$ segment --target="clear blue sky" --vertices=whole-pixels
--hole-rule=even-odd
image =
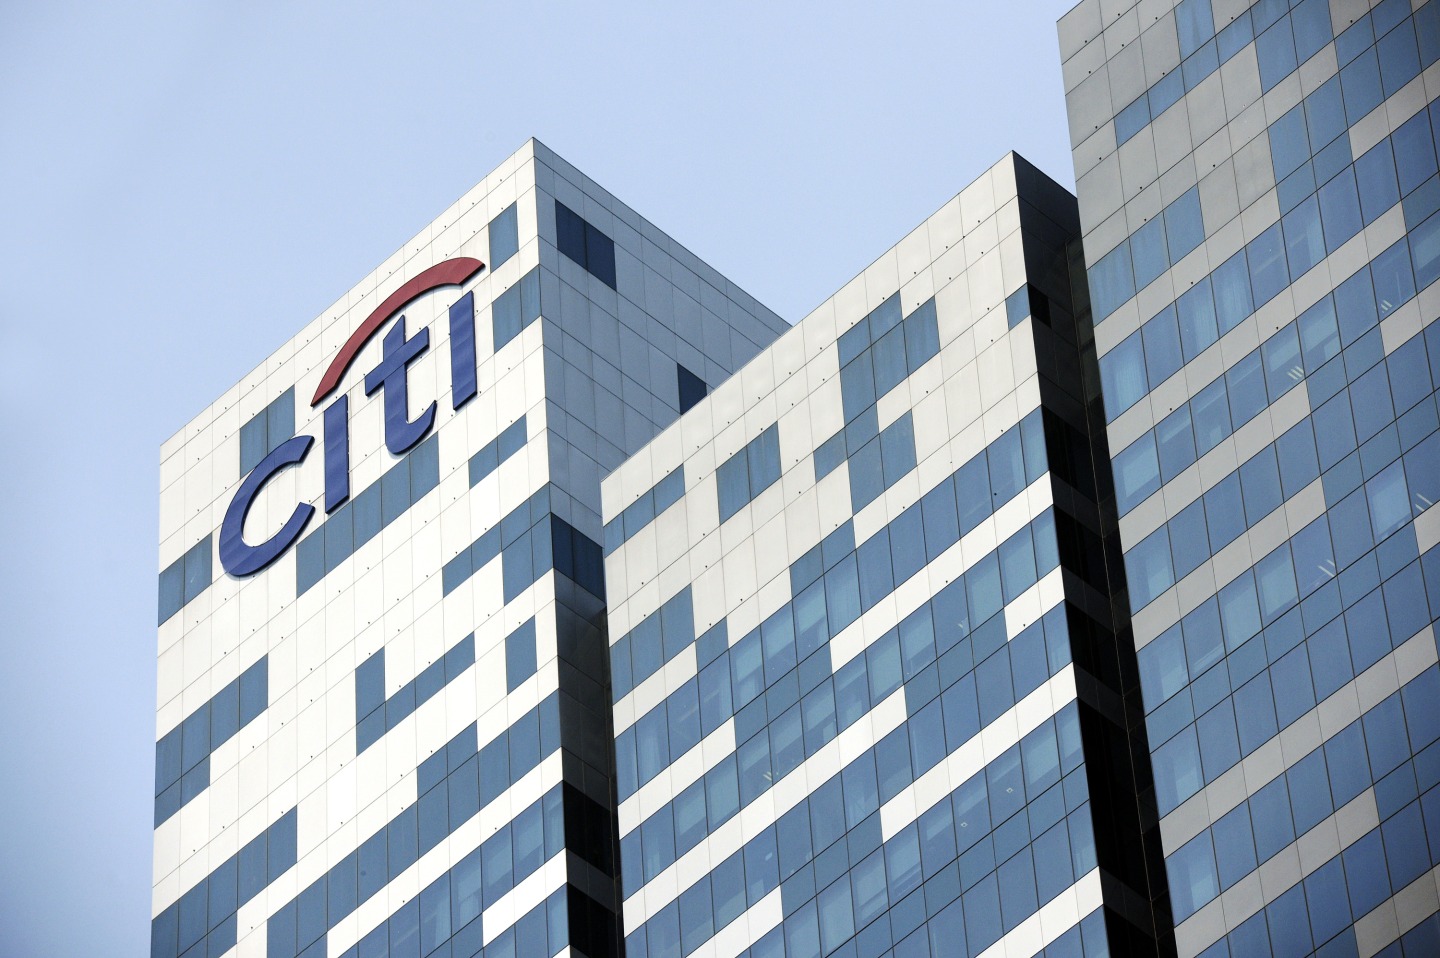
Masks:
[[[1066,185],[1073,183],[1054,24],[1072,0],[866,4],[326,3],[90,3],[9,1],[0,5],[0,311],[4,356],[0,392],[0,956],[148,956],[154,721],[158,450],[161,442],[381,261],[533,134],[787,319],[796,321],[1011,148]]]

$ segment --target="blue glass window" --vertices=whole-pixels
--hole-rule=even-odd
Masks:
[[[1099,260],[1088,272],[1093,311],[1097,324],[1134,295],[1135,285],[1128,243],[1123,243]]]
[[[536,653],[536,636],[535,619],[533,617],[505,638],[507,691],[512,692],[526,679],[535,673],[537,668]]]
[[[1136,231],[1131,240],[1131,247],[1134,252],[1134,269],[1137,288],[1143,289],[1156,279],[1169,267],[1170,257],[1166,247],[1165,224],[1161,217],[1156,217]]]
[[[1383,317],[1410,300],[1415,295],[1416,289],[1411,264],[1408,241],[1402,239],[1374,258],[1371,265],[1371,272],[1379,315]]]
[[[1292,815],[1289,791],[1285,776],[1280,776],[1257,792],[1249,801],[1258,860],[1263,863],[1293,842],[1296,836]]]
[[[524,446],[527,438],[525,419],[523,416],[509,426],[494,440],[488,443],[472,456],[468,464],[469,483],[472,487],[494,472],[499,465]]]
[[[1362,226],[1358,192],[1352,169],[1347,169],[1320,189],[1319,196],[1323,229],[1327,251],[1333,252],[1358,232]]]
[[[921,500],[922,520],[925,536],[927,560],[932,561],[953,544],[960,539],[959,523],[953,481],[946,480],[927,493]],[[888,534],[885,538],[886,555],[883,560],[888,569]]]
[[[1291,271],[1296,278],[1307,272],[1325,257],[1325,243],[1321,223],[1318,198],[1311,196],[1289,213],[1283,220],[1283,230],[1286,253]]]
[[[1311,157],[1310,143],[1305,118],[1304,104],[1293,108],[1269,126],[1268,134],[1272,165],[1276,180],[1283,180],[1304,165]]]
[[[1030,296],[1030,289],[1029,284],[1022,286],[1006,298],[1005,305],[1008,327],[1013,328],[1031,315]]]
[[[1174,306],[1167,307],[1146,323],[1142,329],[1145,359],[1149,382],[1156,385],[1164,382],[1183,365],[1178,323]]]
[[[1025,488],[1025,467],[1020,430],[1011,428],[987,448],[987,455],[991,488],[994,499],[993,507],[1007,502]]]
[[[1246,252],[1242,249],[1214,270],[1210,278],[1214,296],[1214,308],[1219,333],[1223,335],[1235,327],[1252,313],[1254,301],[1246,259]],[[1193,342],[1205,340],[1205,346],[1214,339],[1204,340],[1208,333],[1208,323],[1202,315],[1194,318],[1201,325],[1194,331],[1200,334]],[[1196,354],[1186,352],[1192,358]]]
[[[616,289],[616,273],[614,241],[596,227],[557,201],[555,205],[557,249],[612,289]]]
[[[1115,457],[1115,486],[1116,506],[1122,516],[1150,496],[1161,485],[1161,472],[1155,450],[1155,437],[1148,432],[1127,447]]]
[[[1127,576],[1131,597],[1131,609],[1137,612],[1174,583],[1174,574],[1171,562],[1168,530],[1162,527],[1130,550],[1125,556]]]
[[[1202,456],[1226,437],[1231,432],[1231,421],[1225,380],[1222,376],[1198,392],[1190,404],[1197,454]]]
[[[1147,95],[1150,115],[1155,118],[1159,116],[1177,102],[1184,94],[1183,71],[1172,71],[1152,86]]]
[[[490,267],[492,271],[500,266],[518,251],[518,227],[517,204],[513,203],[490,221],[488,228]]]
[[[1197,543],[1204,543],[1207,539],[1204,503],[1196,501],[1173,517],[1169,524],[1175,576],[1177,580],[1184,578],[1208,557],[1205,550],[1196,547]]]
[[[906,354],[908,370],[912,373],[940,352],[937,311],[933,297],[917,308],[902,321],[905,332]]]
[[[1346,108],[1347,122],[1352,125],[1365,116],[1383,100],[1383,95],[1378,61],[1375,49],[1371,47],[1341,69],[1341,82]]]
[[[1267,92],[1297,68],[1297,55],[1294,37],[1289,19],[1284,17],[1256,38],[1256,48],[1261,80],[1262,92]]]
[[[158,621],[162,624],[207,588],[213,579],[213,563],[214,547],[212,535],[207,534],[204,538],[164,570],[159,576],[159,612]]]
[[[1294,6],[1292,13],[1292,22],[1299,62],[1303,63],[1329,43],[1333,37],[1328,0],[1304,0]]]
[[[971,531],[985,518],[990,515],[999,503],[994,501],[989,478],[987,455],[982,451],[962,466],[955,474],[955,489],[960,522],[960,530],[962,535]]]
[[[1365,489],[1370,508],[1373,533],[1376,541],[1382,541],[1411,519],[1409,497],[1404,470],[1401,462],[1397,461],[1366,483]]]
[[[825,574],[826,610],[829,626],[833,631],[839,631],[859,617],[860,603],[858,577],[855,557],[852,553]]]
[[[1350,923],[1349,898],[1345,885],[1345,871],[1338,856],[1322,865],[1305,880],[1305,896],[1309,903],[1310,915],[1310,926],[1315,934],[1315,941],[1324,941],[1336,935]]]
[[[682,414],[688,411],[700,402],[708,393],[708,387],[705,381],[682,365],[677,364],[678,409]]]
[[[1437,172],[1435,149],[1428,114],[1422,110],[1396,130],[1389,139],[1393,146],[1401,195],[1407,195]]]
[[[1141,649],[1139,656],[1141,668],[1142,689],[1147,710],[1154,710],[1190,682],[1190,676],[1186,666],[1186,656],[1180,626],[1173,626]]]
[[[1254,301],[1257,306],[1267,302],[1289,283],[1290,279],[1281,232],[1281,228],[1279,224],[1269,228],[1247,246],[1247,253]]]
[[[1101,367],[1103,384],[1102,389],[1108,420],[1112,421],[1145,395],[1150,387],[1147,381],[1145,355],[1141,333],[1137,332],[1126,339],[1103,357]]]
[[[1252,352],[1229,369],[1225,376],[1227,393],[1231,409],[1231,418],[1236,428],[1254,418],[1268,403],[1265,378],[1261,365],[1261,351]]]
[[[491,306],[493,347],[497,351],[514,339],[532,321],[538,317],[540,309],[539,275],[538,267],[522,277],[520,281],[496,297]]]
[[[1300,315],[1297,325],[1301,341],[1305,372],[1314,372],[1339,353],[1340,347],[1339,331],[1334,303],[1330,297],[1326,297]]]
[[[1145,95],[1141,95],[1127,107],[1119,112],[1115,119],[1115,128],[1117,145],[1122,145],[1130,139],[1147,125],[1151,119],[1148,100]]]
[[[1153,764],[1157,802],[1162,815],[1169,813],[1203,786],[1198,741],[1195,736],[1195,726],[1190,726],[1168,742],[1153,750]]]
[[[912,416],[908,411],[880,433],[881,456],[886,487],[892,485],[916,466],[916,452]],[[778,467],[778,446],[774,455]]]
[[[1412,230],[1409,237],[1414,268],[1416,289],[1423,289],[1440,278],[1440,216],[1431,216]]]
[[[1208,521],[1210,550],[1213,554],[1236,539],[1246,527],[1246,514],[1242,497],[1241,476],[1239,472],[1231,474],[1211,488],[1204,496],[1205,515]],[[1196,543],[1203,540],[1189,540],[1184,547],[1197,552]],[[1274,470],[1273,459],[1270,468]],[[1275,488],[1278,494],[1278,481]]]
[[[1305,376],[1301,360],[1300,343],[1296,324],[1289,324],[1265,342],[1261,351],[1267,393],[1273,402],[1298,383]]]
[[[292,386],[243,425],[240,431],[240,476],[245,476],[271,451],[294,435],[294,390]]]
[[[1219,55],[1222,62],[1227,61],[1242,49],[1250,44],[1254,38],[1253,25],[1250,12],[1245,10],[1220,31],[1217,37]]]
[[[1183,351],[1187,360],[1193,359],[1217,340],[1218,330],[1210,279],[1206,277],[1180,296],[1176,303]]]
[[[1377,45],[1384,95],[1390,97],[1420,73],[1420,58],[1413,22],[1406,22],[1381,37]]]
[[[1311,153],[1317,154],[1346,130],[1346,124],[1343,99],[1339,77],[1335,76],[1305,98],[1304,107],[1308,127]],[[1305,0],[1309,5],[1314,0]]]
[[[1176,6],[1176,25],[1182,60],[1198,49],[1214,36],[1215,30],[1210,0],[1184,0]]]
[[[1165,418],[1154,430],[1160,466],[1161,481],[1167,482],[1192,464],[1196,457],[1190,407],[1187,403]]]
[[[1204,240],[1205,233],[1197,187],[1193,188],[1171,203],[1164,212],[1165,230],[1168,241],[1168,254],[1170,262],[1177,262],[1194,249]]]
[[[1213,831],[1219,889],[1226,889],[1253,870],[1258,865],[1248,804],[1243,803],[1214,824]]]
[[[717,468],[717,491],[721,521],[728,519],[780,478],[781,468],[777,426],[772,426]]]

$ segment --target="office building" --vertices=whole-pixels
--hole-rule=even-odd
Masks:
[[[538,143],[528,144],[162,447],[153,955],[168,958],[548,958],[551,954],[656,956],[1345,955],[1440,955],[1440,509],[1440,286],[1440,9],[1434,0],[1082,0],[1058,27],[1079,202],[1016,155],[1005,157],[793,329]]]
[[[1440,227],[1436,145],[1440,6],[1406,0],[1154,0],[1084,0],[1062,19],[1059,31],[1089,288],[1155,788],[1143,798],[1158,818],[1179,955],[1440,955],[1440,744],[1440,688],[1434,620],[1440,609],[1440,439],[1434,386],[1440,374]]]
[[[777,317],[538,143],[530,142],[163,445],[161,461],[158,687],[152,955],[158,958],[448,956],[614,955],[619,951],[617,872],[606,659],[599,479],[787,328]]]
[[[602,481],[624,925],[627,956],[947,956],[1156,954],[1170,933],[1150,886],[1160,864],[1134,782],[1148,780],[1128,617],[1114,601],[1119,573],[1104,431],[1088,323],[1074,198],[1011,153]]]

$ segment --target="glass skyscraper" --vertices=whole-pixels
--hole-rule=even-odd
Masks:
[[[1440,955],[1440,744],[1440,683],[1433,621],[1440,610],[1440,425],[1434,388],[1440,373],[1440,226],[1436,144],[1440,6],[1404,0],[1190,0],[1133,4],[1084,0],[1059,25],[1094,328],[1154,784],[1142,797],[1158,823],[1178,951],[1182,955]]]
[[[1148,757],[1128,717],[1140,709],[1126,611],[1111,600],[1120,557],[1102,503],[1111,500],[1073,197],[1011,153],[602,482],[626,955],[841,956],[1153,954],[1168,935],[1152,904],[1158,852],[1136,796]]]

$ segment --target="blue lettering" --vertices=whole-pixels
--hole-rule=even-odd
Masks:
[[[243,481],[226,511],[220,531],[219,555],[223,568],[231,576],[246,576],[260,571],[274,561],[297,540],[315,511],[314,507],[306,503],[298,505],[279,532],[261,545],[251,546],[243,540],[245,519],[255,498],[272,476],[287,467],[302,462],[314,441],[313,436],[303,435],[289,438],[263,458]]]
[[[428,328],[423,328],[412,338],[405,338],[405,318],[403,313],[384,338],[382,360],[376,368],[366,375],[364,383],[366,396],[383,389],[386,447],[393,455],[401,455],[425,437],[434,421],[436,404],[433,400],[415,421],[408,419],[408,392],[406,375],[408,364],[428,350]]]
[[[324,412],[325,484],[325,509],[327,514],[331,513],[350,497],[348,439],[348,395],[342,395]]]
[[[468,292],[449,308],[452,379],[452,407],[457,410],[478,394],[474,321],[474,292]]]

